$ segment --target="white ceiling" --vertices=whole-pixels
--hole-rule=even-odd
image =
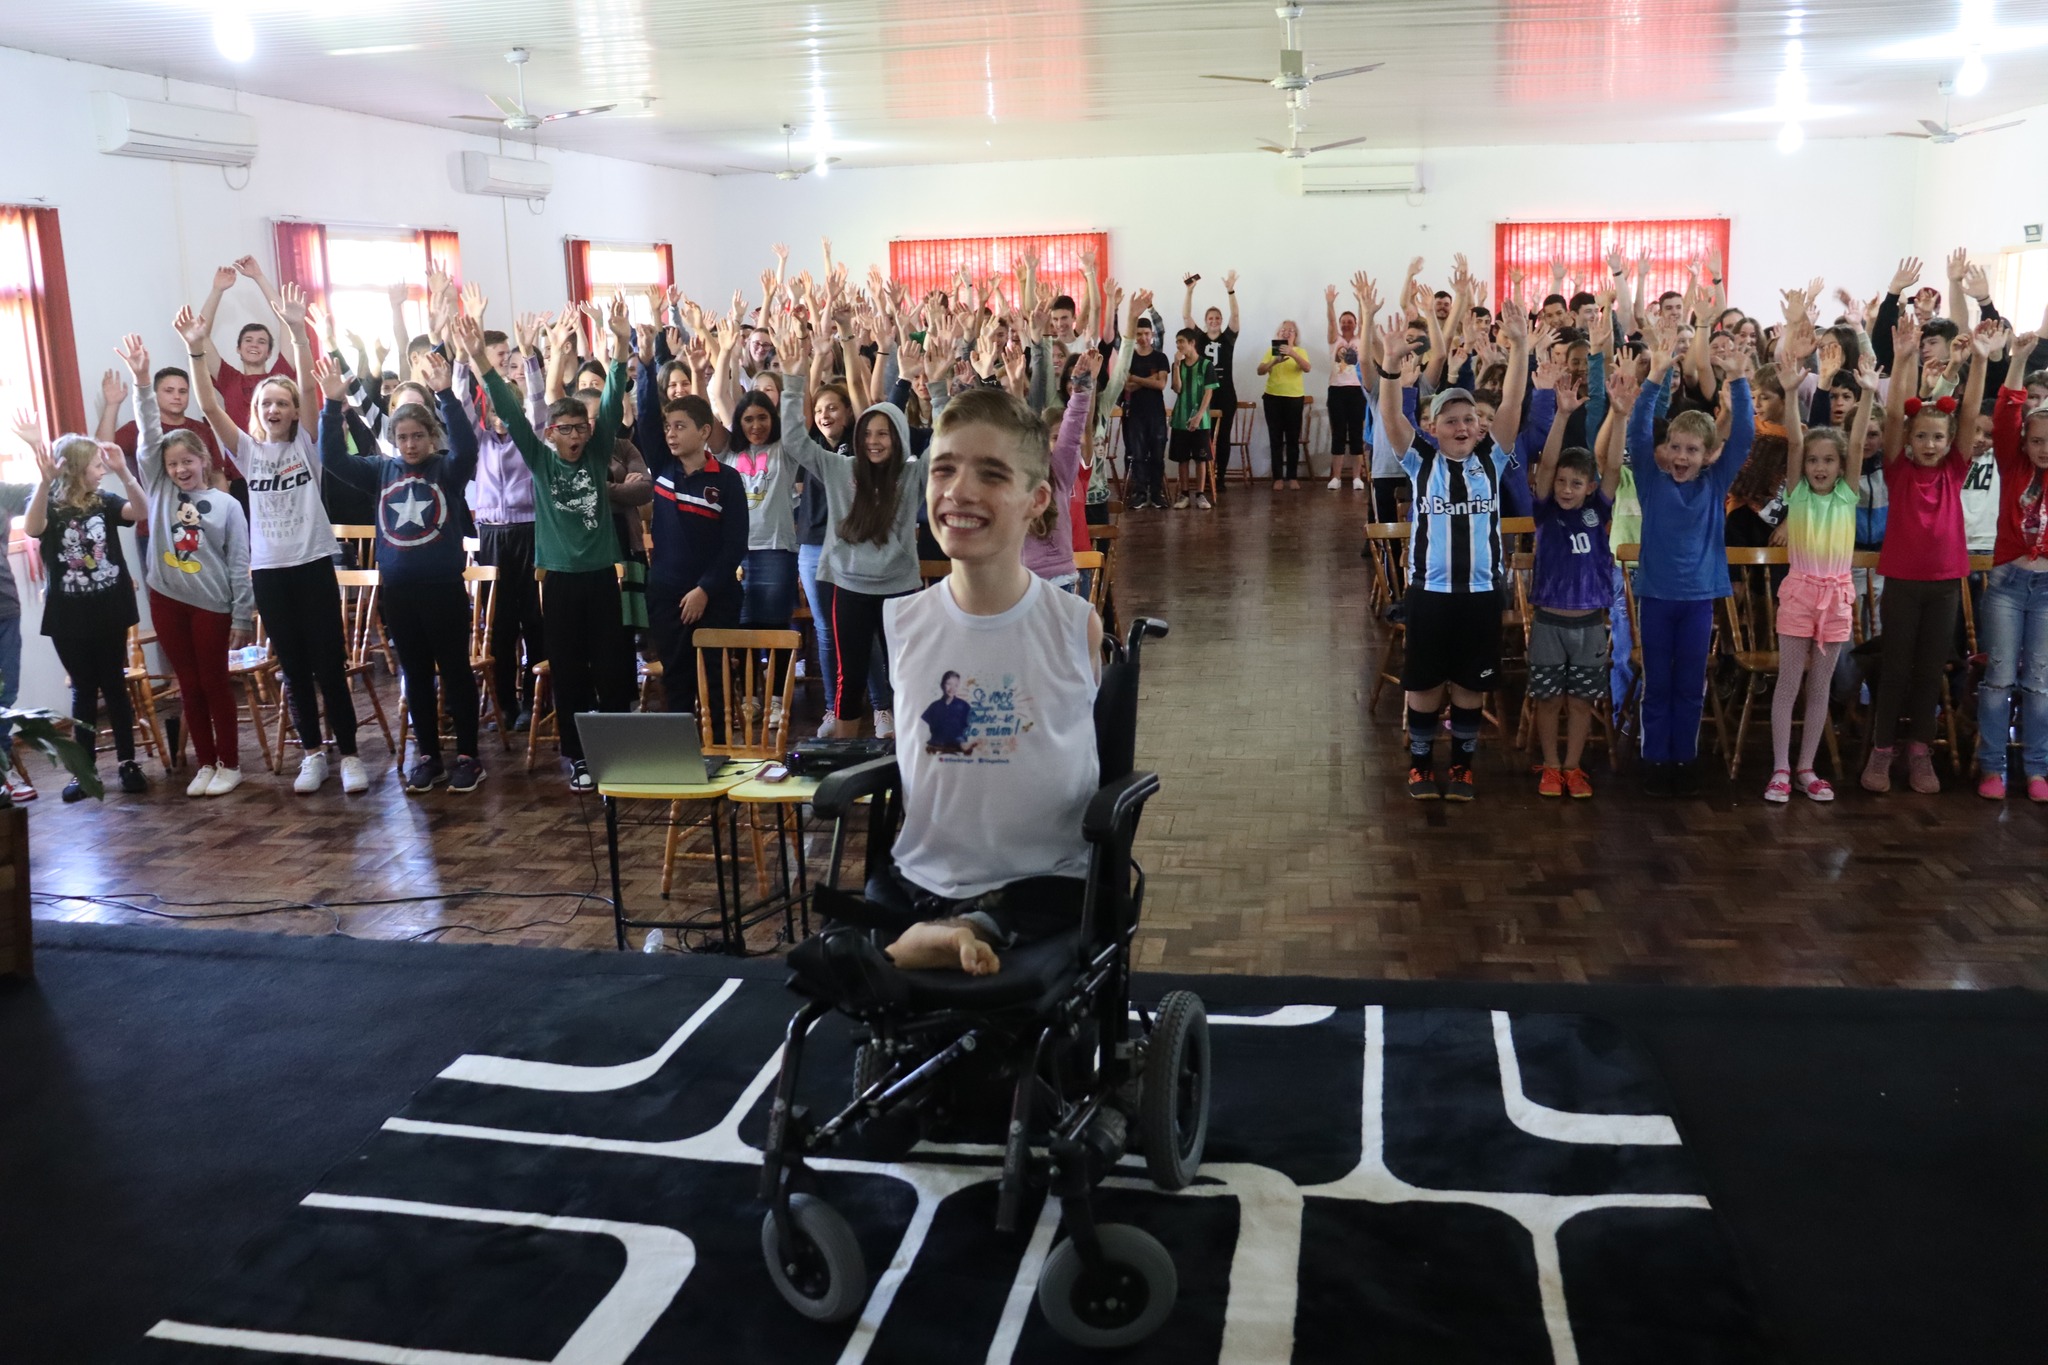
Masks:
[[[1282,29],[1270,3],[1253,0],[347,0],[72,0],[64,5],[6,0],[5,46],[439,126],[489,131],[448,115],[491,112],[483,96],[515,89],[505,49],[528,47],[527,98],[537,112],[653,97],[647,113],[559,122],[537,134],[541,144],[713,172],[781,164],[781,123],[795,123],[800,161],[818,129],[845,166],[1250,151],[1261,138],[1285,140],[1283,96],[1258,86],[1196,79],[1204,72],[1267,76],[1277,69]],[[1777,136],[1789,39],[1797,37],[1811,137],[1876,135],[1943,115],[1936,82],[1957,70],[1965,11],[1993,10],[1988,88],[1953,105],[1957,125],[1984,121],[2048,98],[2048,0],[1310,0],[1299,33],[1312,72],[1383,61],[1381,70],[1321,86],[1307,110],[1310,144],[1366,135],[1365,149],[1511,143],[1703,140]],[[255,34],[255,56],[238,66],[217,52],[212,25],[217,4],[247,13]]]

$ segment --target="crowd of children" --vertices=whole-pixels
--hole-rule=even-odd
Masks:
[[[117,527],[138,522],[152,619],[200,763],[188,794],[224,796],[242,781],[227,656],[260,629],[283,680],[302,754],[294,790],[363,789],[332,522],[375,521],[379,604],[418,744],[404,787],[469,791],[483,780],[463,541],[499,573],[488,685],[508,728],[531,726],[536,665],[546,661],[571,787],[589,790],[574,715],[634,704],[637,658],[659,659],[669,708],[699,708],[693,643],[700,628],[789,628],[801,593],[810,606],[829,736],[893,735],[904,708],[891,640],[926,558],[980,530],[970,509],[943,523],[929,496],[933,440],[953,405],[993,389],[1022,405],[1045,432],[1047,497],[1021,542],[1022,564],[1055,591],[1086,592],[1074,558],[1109,501],[1108,472],[1089,457],[1119,411],[1130,509],[1167,508],[1166,462],[1176,465],[1175,508],[1207,509],[1233,451],[1238,277],[1196,324],[1197,274],[1185,275],[1184,326],[1169,338],[1150,294],[1082,270],[1079,297],[1042,288],[1038,261],[914,297],[876,270],[858,286],[826,242],[823,270],[791,274],[782,246],[754,307],[736,295],[722,314],[662,288],[637,326],[621,296],[489,328],[483,293],[432,273],[417,336],[393,293],[399,374],[343,353],[330,320],[248,258],[217,272],[206,302],[175,319],[191,367],[152,369],[139,336],[122,343],[95,438],[19,432],[39,450],[41,485],[0,491],[0,518],[19,510],[50,571],[44,625],[72,678],[76,719],[93,728],[104,706],[124,787],[143,788],[123,677],[136,597]],[[1369,276],[1326,289],[1326,348],[1310,353],[1294,320],[1281,320],[1257,355],[1274,488],[1299,488],[1309,379],[1326,366],[1332,489],[1370,490],[1375,520],[1413,520],[1405,622],[1410,794],[1466,801],[1486,694],[1497,688],[1508,563],[1501,517],[1536,520],[1528,666],[1545,796],[1591,796],[1582,753],[1636,650],[1645,790],[1694,792],[1716,605],[1733,591],[1724,545],[1784,545],[1769,801],[1833,799],[1813,764],[1861,582],[1851,555],[1876,548],[1882,608],[1867,789],[1887,790],[1898,758],[1915,790],[1938,789],[1928,752],[1971,550],[1994,556],[1982,590],[1983,716],[2006,717],[2018,690],[2029,796],[2048,801],[2047,385],[2025,371],[2036,337],[2012,335],[1965,256],[1950,259],[1950,291],[1912,290],[1920,266],[1907,260],[1884,294],[1822,324],[1820,281],[1783,295],[1782,321],[1767,326],[1727,306],[1719,262],[1700,262],[1687,291],[1646,299],[1649,266],[1610,252],[1603,287],[1567,292],[1560,264],[1540,305],[1510,279],[1497,318],[1461,256],[1444,290],[1424,286],[1418,258],[1386,305]],[[250,323],[224,358],[211,337],[221,298],[245,278],[262,291],[283,332]],[[1980,793],[2004,795],[2003,724],[1982,726]],[[1635,640],[1625,636],[1615,548],[1637,546]],[[14,690],[18,613],[0,590],[0,673]],[[1433,756],[1444,727],[1452,749],[1441,777]]]

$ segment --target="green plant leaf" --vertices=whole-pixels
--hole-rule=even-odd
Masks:
[[[25,742],[75,778],[84,792],[95,799],[103,799],[104,787],[96,771],[95,757],[76,740],[58,728],[60,724],[71,724],[70,720],[46,709],[30,708],[0,708],[0,719],[8,723],[17,741]]]

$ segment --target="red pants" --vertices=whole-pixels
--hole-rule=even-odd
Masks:
[[[150,589],[150,601],[157,642],[170,663],[180,688],[185,723],[200,766],[239,767],[238,709],[228,671],[228,653],[232,616],[190,606]]]

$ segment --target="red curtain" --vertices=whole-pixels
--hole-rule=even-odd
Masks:
[[[0,389],[6,389],[6,404],[33,407],[47,434],[87,431],[57,211],[51,208],[0,205]]]
[[[1095,248],[1099,280],[1108,277],[1110,267],[1108,233],[1102,232],[965,238],[896,240],[890,244],[890,273],[914,301],[934,289],[952,291],[955,273],[963,267],[977,281],[987,274],[997,276],[996,287],[1014,302],[1014,269],[1026,248],[1036,248],[1040,258],[1038,278],[1042,295],[1070,294],[1078,300],[1083,290],[1082,263],[1086,248]]]
[[[420,231],[419,236],[428,267],[440,268],[458,288],[461,284],[461,264],[458,232],[428,229]]]
[[[660,265],[660,282],[665,289],[673,287],[675,282],[672,245],[664,242],[654,244],[654,249]]]
[[[294,283],[303,291],[310,306],[324,310],[328,307],[328,285],[329,275],[325,226],[315,223],[278,221],[273,226],[278,284]]]
[[[1730,219],[1713,218],[1683,220],[1633,220],[1497,224],[1493,287],[1495,306],[1505,299],[1511,270],[1519,269],[1525,274],[1525,304],[1536,305],[1550,292],[1550,261],[1562,260],[1572,287],[1594,292],[1610,278],[1604,255],[1615,244],[1632,264],[1649,252],[1648,301],[1668,290],[1685,291],[1687,264],[1717,256],[1725,273],[1730,247]]]

